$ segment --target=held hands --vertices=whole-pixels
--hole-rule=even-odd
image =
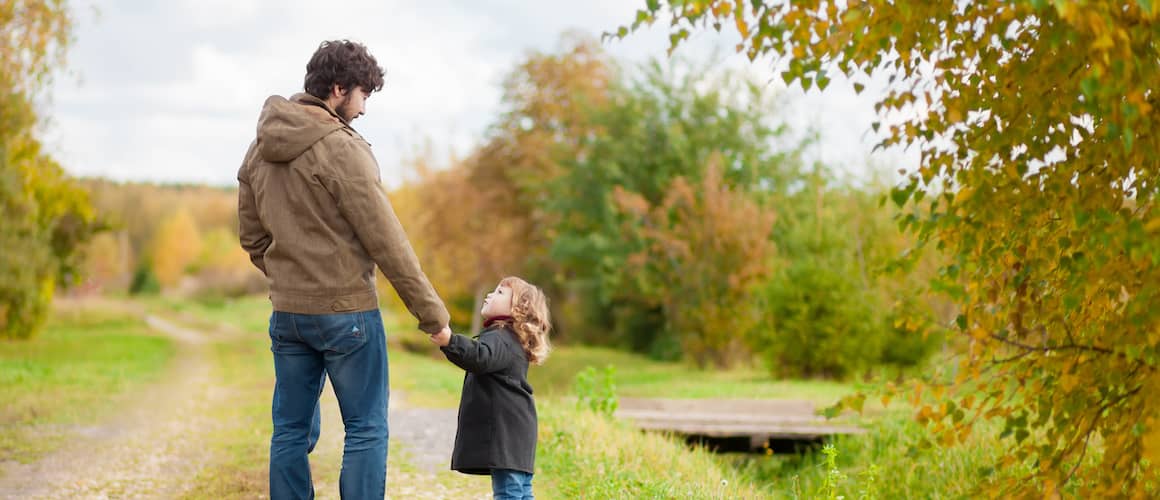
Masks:
[[[440,332],[430,335],[429,338],[431,342],[441,347],[446,346],[449,344],[452,332],[448,326],[444,326]]]

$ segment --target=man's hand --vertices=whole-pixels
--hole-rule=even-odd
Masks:
[[[449,326],[444,326],[440,332],[430,335],[429,339],[436,345],[441,347],[446,346],[449,344],[452,333]]]

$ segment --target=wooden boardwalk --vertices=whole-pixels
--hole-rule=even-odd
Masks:
[[[712,441],[733,440],[736,444],[726,446],[733,451],[739,451],[746,446],[752,450],[770,448],[770,442],[817,442],[829,436],[864,433],[864,429],[846,422],[831,422],[815,414],[815,407],[812,402],[795,400],[707,399],[690,400],[664,399],[620,398],[616,416],[631,422],[639,429],[677,434],[696,441]]]

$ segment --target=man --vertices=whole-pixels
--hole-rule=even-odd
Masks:
[[[427,334],[448,331],[449,314],[422,269],[381,185],[379,169],[368,144],[349,124],[364,113],[366,97],[382,88],[384,71],[361,44],[344,40],[323,42],[308,62],[303,92],[288,99],[273,95],[266,100],[258,121],[257,134],[239,171],[239,236],[254,265],[268,277],[273,312],[269,327],[276,379],[272,408],[273,432],[271,441],[269,473],[271,499],[312,498],[314,494],[307,455],[317,435],[316,408],[325,373],[329,377],[341,409],[346,432],[340,487],[343,499],[384,498],[386,478],[388,373],[384,328],[378,306],[374,269],[377,264]]]

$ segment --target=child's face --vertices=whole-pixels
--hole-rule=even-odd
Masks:
[[[487,294],[484,300],[480,313],[486,319],[502,316],[510,316],[512,303],[512,288],[505,286],[497,286],[494,291]]]

